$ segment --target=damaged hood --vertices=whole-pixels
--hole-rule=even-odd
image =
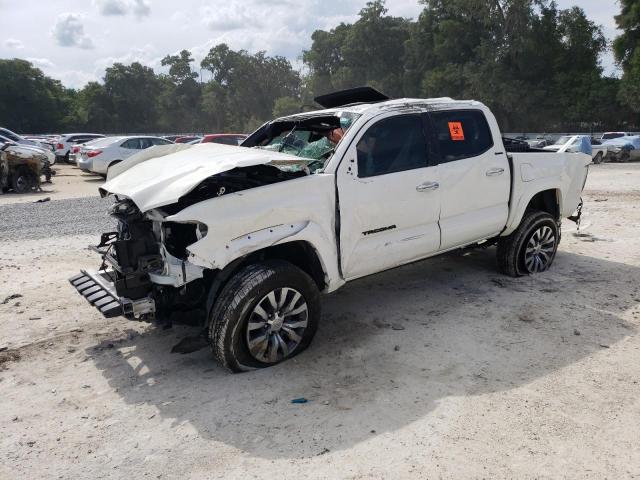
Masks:
[[[103,196],[110,194],[120,195],[130,198],[142,212],[177,202],[181,197],[188,193],[209,177],[239,167],[245,167],[263,164],[272,164],[279,168],[290,170],[304,168],[308,161],[292,155],[259,149],[209,143],[199,144],[167,154],[165,147],[153,147],[158,154],[153,158],[145,158],[108,181],[99,190]],[[126,165],[133,157],[121,163]]]

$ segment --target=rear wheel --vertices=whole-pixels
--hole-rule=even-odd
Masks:
[[[497,251],[497,258],[500,271],[510,276],[515,277],[543,272],[549,269],[555,258],[560,239],[559,227],[556,221],[549,213],[531,210],[525,213],[520,225],[511,235],[499,239]]]
[[[105,174],[101,174],[102,177],[106,179],[107,178],[108,178],[109,173],[109,169],[118,164],[122,162],[122,160],[117,160],[112,162],[108,165],[107,170]]]
[[[222,289],[212,311],[208,330],[210,343],[214,354],[226,368],[236,372],[271,366],[293,357],[308,347],[316,331],[320,314],[319,292],[315,283],[307,274],[292,264],[282,261],[270,261],[244,267]]]

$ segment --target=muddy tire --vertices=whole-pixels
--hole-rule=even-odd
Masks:
[[[510,236],[499,238],[497,252],[498,269],[504,274],[515,277],[544,272],[550,268],[555,258],[560,239],[560,232],[556,221],[549,213],[533,210],[526,212],[518,228]]]
[[[29,168],[20,165],[12,176],[11,183],[11,187],[15,193],[25,193],[29,192],[33,190],[37,184],[37,181],[34,174]]]
[[[594,157],[593,162],[595,164],[599,164],[603,162],[603,156],[602,152],[598,152],[596,156]]]
[[[319,291],[311,277],[294,265],[283,261],[268,261],[245,267],[235,274],[223,288],[212,310],[209,322],[208,337],[214,355],[225,367],[233,372],[239,372],[268,367],[289,359],[305,350],[310,344],[317,329],[320,315]]]

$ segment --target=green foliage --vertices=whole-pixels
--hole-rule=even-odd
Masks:
[[[640,113],[640,0],[620,0],[621,8],[621,14],[615,17],[619,28],[623,33],[615,39],[613,46],[616,58],[623,68],[623,72],[622,82],[619,93],[619,98],[623,103],[628,105],[634,112]]]
[[[415,21],[388,15],[384,0],[368,1],[353,24],[342,23],[327,31],[317,30],[312,35],[310,48],[301,54],[305,75],[293,69],[290,62],[282,57],[231,49],[227,44],[214,45],[197,68],[188,49],[161,59],[166,73],[158,73],[138,63],[127,65],[117,63],[107,69],[102,83],[91,82],[79,91],[67,89],[24,60],[0,60],[0,124],[19,131],[90,130],[100,132],[248,132],[270,118],[313,108],[313,96],[340,89],[369,84],[392,96],[474,98],[490,105],[504,131],[544,131],[640,128],[640,0],[620,0],[621,12],[616,18],[622,33],[613,44],[616,57],[625,72],[622,79],[605,77],[598,60],[608,47],[600,27],[591,22],[579,6],[561,11],[553,0],[420,0],[424,10]]]
[[[72,110],[73,92],[64,88],[60,82],[45,76],[41,70],[35,67],[28,61],[17,59],[10,60],[0,60],[0,125],[18,131],[46,131],[53,125],[59,128],[64,128],[69,120],[68,113]]]

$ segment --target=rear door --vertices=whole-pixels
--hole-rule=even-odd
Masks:
[[[131,138],[122,143],[119,149],[119,157],[124,160],[126,158],[138,152],[142,149],[142,145],[141,138]]]
[[[433,126],[434,140],[438,147],[441,203],[440,220],[442,251],[496,235],[503,229],[507,221],[509,210],[508,206],[510,191],[510,173],[507,156],[502,144],[495,120],[491,116],[493,131],[483,111],[479,109],[435,111],[429,114]]]
[[[339,204],[340,250],[342,273],[346,279],[352,279],[380,271],[425,257],[437,251],[440,244],[440,233],[438,223],[440,208],[440,196],[438,170],[426,139],[424,117],[419,114],[393,115],[377,120],[373,120],[358,132],[336,172]]]

